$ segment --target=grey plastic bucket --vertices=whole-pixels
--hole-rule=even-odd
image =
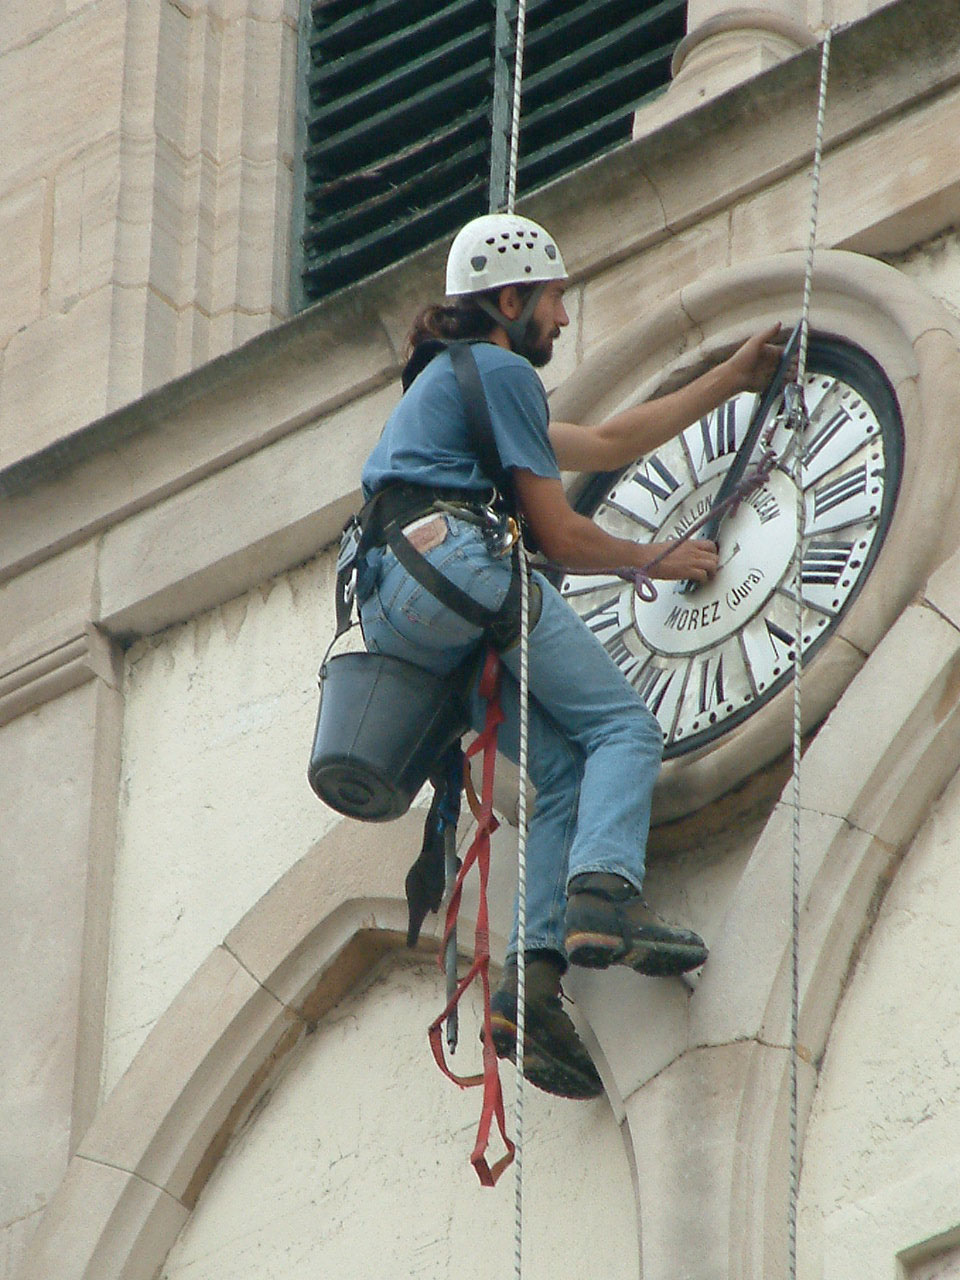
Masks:
[[[320,799],[344,815],[367,821],[388,821],[404,814],[447,747],[469,728],[468,704],[469,672],[462,667],[448,676],[440,676],[397,658],[367,653],[346,653],[327,660],[320,669],[320,704],[308,772],[309,783]]]

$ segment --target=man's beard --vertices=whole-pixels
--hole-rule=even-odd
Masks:
[[[552,358],[554,342],[559,333],[548,336],[537,328],[535,322],[531,319],[522,340],[514,349],[516,353],[524,357],[536,368],[544,367]]]

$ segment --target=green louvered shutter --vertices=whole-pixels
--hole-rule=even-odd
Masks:
[[[302,292],[306,304],[395,262],[487,210],[494,52],[495,0],[328,0],[312,5],[306,36],[307,137],[304,150]],[[636,104],[667,85],[671,55],[685,30],[686,0],[528,0],[518,194],[522,195],[629,139]]]

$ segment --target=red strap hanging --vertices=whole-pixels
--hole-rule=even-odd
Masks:
[[[477,821],[477,831],[457,877],[447,909],[444,934],[439,953],[441,968],[448,938],[457,920],[464,878],[476,862],[479,876],[479,894],[473,962],[443,1011],[430,1027],[429,1038],[435,1060],[446,1076],[463,1088],[483,1085],[483,1100],[475,1147],[470,1159],[483,1186],[492,1186],[514,1158],[515,1144],[508,1138],[498,1060],[493,1041],[490,1002],[489,965],[490,957],[487,891],[490,860],[490,837],[499,825],[493,813],[493,787],[498,728],[504,717],[499,698],[500,666],[498,655],[492,649],[487,652],[480,684],[480,692],[487,704],[484,729],[466,752],[465,765],[473,755],[483,752],[482,793],[479,808],[474,810]],[[447,1065],[442,1042],[442,1025],[478,974],[483,988],[483,1073],[464,1077],[454,1074]],[[491,1123],[495,1116],[506,1151],[491,1167],[486,1158]]]

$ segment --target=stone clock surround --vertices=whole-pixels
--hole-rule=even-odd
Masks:
[[[804,729],[816,725],[934,566],[955,546],[960,524],[953,500],[960,477],[960,460],[954,442],[960,404],[960,376],[949,367],[956,359],[958,325],[942,308],[885,265],[839,251],[816,254],[811,322],[813,328],[842,336],[865,349],[883,367],[900,401],[905,431],[904,473],[893,523],[869,582],[807,671],[803,683]],[[628,326],[588,357],[554,397],[551,409],[558,419],[592,422],[688,379],[708,361],[764,325],[780,321],[788,328],[797,319],[802,288],[803,254],[784,254],[721,272],[680,291],[655,314]],[[665,765],[657,798],[656,818],[675,818],[710,801],[784,751],[790,742],[792,691],[787,688],[726,739]]]
[[[951,504],[957,461],[943,447],[960,405],[958,335],[951,319],[894,270],[847,253],[826,253],[818,259],[816,324],[855,339],[885,366],[902,403],[908,443],[904,487],[897,518],[872,578],[886,588],[879,604],[865,592],[842,631],[842,659],[818,658],[830,678],[819,697],[826,701],[854,677],[806,752],[803,779],[804,956],[801,1015],[803,1118],[808,1112],[837,1001],[871,912],[922,818],[954,770],[960,744],[960,559]],[[229,1140],[313,1023],[387,951],[398,945],[405,922],[396,867],[364,858],[349,881],[329,875],[356,841],[356,828],[341,822],[275,885],[206,958],[161,1018],[87,1130],[28,1252],[22,1280],[150,1277],[158,1268]],[[579,973],[570,985],[637,1172],[646,1280],[666,1280],[679,1239],[702,1255],[704,1272],[751,1280],[770,1274],[783,1246],[790,940],[785,925],[789,888],[790,796],[772,811],[738,884],[705,927],[712,958],[692,996],[682,985],[635,988],[631,1010],[601,994],[597,975]],[[556,413],[598,415],[682,376],[796,297],[799,255],[786,255],[715,275],[674,297],[644,330],[625,331],[591,356],[557,394]],[[703,1153],[703,1197],[692,1195],[677,1120]],[[757,739],[745,725],[732,736],[757,764],[780,724],[773,721]],[[407,817],[397,829],[396,847],[415,846],[419,819]],[[495,920],[507,919],[509,888],[502,880],[495,891]],[[668,776],[664,805],[683,803],[684,790]],[[720,766],[709,766],[703,786],[724,786]],[[871,752],[852,756],[848,744],[863,736]],[[662,1153],[654,1167],[640,1156],[650,1148]],[[637,1036],[653,1015],[658,1034]]]

